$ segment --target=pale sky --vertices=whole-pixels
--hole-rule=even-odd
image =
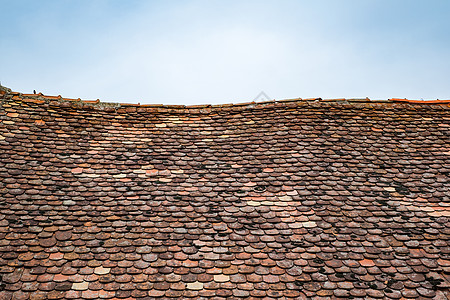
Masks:
[[[450,0],[316,0],[312,1],[292,0],[221,0],[163,0],[159,1],[103,0],[0,0],[0,80],[3,85],[20,92],[30,93],[34,90],[49,95],[61,95],[68,98],[99,99],[104,102],[156,103],[169,104],[237,103],[252,101],[262,90],[272,99],[321,97],[326,98],[341,98],[368,97],[372,99],[404,98],[417,99],[450,99]]]

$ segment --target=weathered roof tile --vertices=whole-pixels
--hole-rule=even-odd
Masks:
[[[348,99],[291,99],[258,103],[189,106],[117,104],[15,93],[0,87],[0,299],[57,299],[236,298],[296,299],[341,297],[396,299],[437,299],[449,297],[449,207],[450,100],[435,101]]]

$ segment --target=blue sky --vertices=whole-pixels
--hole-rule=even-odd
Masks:
[[[395,97],[417,99],[450,99],[450,0],[317,0],[313,1],[215,0],[128,1],[110,0],[0,0],[3,13],[0,22],[0,78],[2,85],[27,94],[34,89],[45,94],[86,99],[100,99],[106,102],[157,103],[172,104],[231,103],[252,101],[262,90],[273,99],[318,97],[327,98],[339,98],[368,97],[372,99],[385,99]]]

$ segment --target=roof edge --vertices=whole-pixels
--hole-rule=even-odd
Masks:
[[[37,94],[27,94],[15,92],[8,88],[0,85],[0,96],[3,98],[16,98],[16,100],[24,100],[27,102],[41,103],[53,101],[62,102],[67,102],[82,105],[117,108],[121,107],[130,109],[137,108],[153,109],[157,110],[162,109],[172,110],[187,109],[196,109],[196,110],[239,107],[247,107],[279,105],[293,103],[306,102],[304,103],[319,102],[349,104],[353,103],[357,104],[372,103],[406,103],[410,104],[437,105],[443,105],[450,104],[450,100],[416,100],[396,98],[372,100],[368,98],[334,98],[330,99],[314,98],[295,98],[266,101],[262,102],[245,102],[237,103],[215,104],[186,105],[158,104],[140,104],[112,102],[103,102],[98,99],[94,100],[86,100],[70,98],[65,98],[60,95],[56,96],[45,95],[41,93]]]

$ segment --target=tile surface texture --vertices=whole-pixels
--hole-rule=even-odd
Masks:
[[[389,101],[302,99],[216,106],[175,106],[110,104],[38,95],[25,95],[1,88],[0,98],[0,299],[331,299],[445,299],[450,296],[450,108],[448,102],[417,103],[393,99]]]

